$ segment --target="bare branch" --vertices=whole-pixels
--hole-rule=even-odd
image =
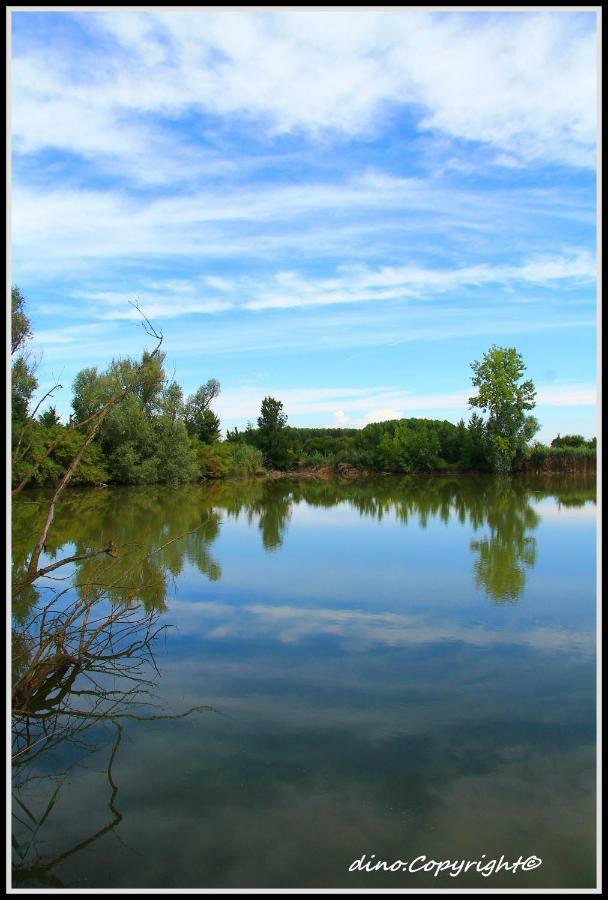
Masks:
[[[60,567],[73,562],[89,559],[102,554],[115,555],[116,549],[116,545],[114,541],[110,541],[107,545],[96,550],[70,556],[61,559],[28,575],[26,578],[12,586],[12,590],[13,596],[16,596],[23,588]]]

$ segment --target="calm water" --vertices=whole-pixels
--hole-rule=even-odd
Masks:
[[[21,884],[74,887],[305,887],[380,888],[468,887],[578,887],[595,885],[595,482],[574,480],[499,480],[476,477],[387,478],[355,484],[275,482],[167,488],[72,489],[60,508],[46,559],[118,541],[121,556],[80,563],[79,584],[119,577],[112,599],[137,598],[172,626],[156,641],[153,695],[175,714],[204,703],[214,708],[174,720],[124,719],[109,781],[106,772],[118,732],[110,721],[88,730],[87,741],[62,740],[17,774],[18,795],[39,820],[58,784],[57,798],[21,868]],[[544,864],[532,872],[484,877],[473,870],[456,878],[409,872],[348,872],[349,866],[365,853],[367,860],[481,860],[538,856]],[[14,564],[19,567],[44,497],[32,492],[15,504]],[[54,583],[47,581],[38,598],[32,591],[15,610],[15,622],[24,622]]]

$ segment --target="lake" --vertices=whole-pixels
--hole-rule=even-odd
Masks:
[[[70,570],[81,591],[110,584],[109,603],[141,604],[168,627],[154,639],[154,665],[145,663],[154,707],[132,705],[129,718],[96,720],[86,732],[57,740],[15,771],[15,835],[22,848],[35,819],[40,826],[15,874],[15,885],[77,888],[576,888],[595,886],[596,481],[574,477],[514,478],[447,476],[386,477],[350,482],[277,480],[180,486],[73,488],[62,499],[46,549],[46,562],[117,541],[118,553],[75,562]],[[14,566],[20,570],[49,493],[30,490],[14,503]],[[49,576],[14,605],[14,623],[18,632],[53,591],[71,599],[65,567],[61,583]],[[502,856],[508,862],[537,856],[543,863],[527,871],[482,873],[482,866]],[[473,862],[456,877],[424,865],[447,860]],[[376,862],[416,861],[411,870],[370,871]],[[143,719],[133,715],[175,716],[199,706],[209,707],[179,718]]]

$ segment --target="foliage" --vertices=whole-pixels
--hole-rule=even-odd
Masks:
[[[40,424],[47,428],[50,427],[61,424],[60,418],[57,413],[55,406],[49,406],[44,412],[40,414],[39,419]]]
[[[73,406],[76,422],[85,421],[106,403],[111,396],[126,385],[130,385],[131,389],[121,402],[111,409],[99,431],[98,442],[106,462],[110,481],[124,484],[181,482],[194,480],[197,473],[196,458],[191,448],[185,423],[182,418],[181,388],[172,382],[167,385],[163,368],[164,356],[159,353],[155,358],[145,352],[140,362],[130,359],[114,360],[105,373],[98,373],[96,368],[83,369],[75,378]]]
[[[267,395],[262,402],[260,415],[258,418],[257,445],[263,454],[265,463],[276,469],[284,469],[288,468],[292,460],[288,445],[288,440],[285,429],[287,416],[283,411],[283,403]]]
[[[70,424],[62,426],[54,406],[48,406],[35,421],[29,410],[37,382],[25,350],[31,331],[20,289],[13,288],[12,346],[17,350],[13,366],[13,414],[14,482],[18,484],[35,463],[34,485],[48,484],[63,476],[75,452],[83,451],[72,477],[76,483],[108,482],[125,484],[172,483],[256,475],[266,467],[283,470],[311,467],[348,467],[398,473],[442,471],[492,471],[503,474],[519,468],[567,468],[595,465],[595,443],[577,435],[558,436],[549,448],[528,446],[539,425],[529,411],[534,407],[534,384],[522,378],[525,368],[520,354],[513,348],[491,347],[480,362],[472,363],[473,383],[478,393],[468,401],[475,408],[468,423],[420,418],[398,419],[372,423],[362,428],[317,428],[289,426],[282,402],[268,395],[263,400],[256,428],[250,421],[243,431],[234,426],[221,441],[220,421],[210,405],[220,392],[220,383],[212,377],[185,400],[181,385],[165,376],[165,354],[144,352],[140,359],[115,358],[104,372],[89,366],[78,373],[74,381]],[[84,446],[88,426],[104,410],[93,442]],[[120,403],[111,401],[120,394]]]
[[[184,420],[189,435],[197,437],[205,443],[213,443],[219,439],[220,431],[219,419],[210,411],[210,404],[220,393],[220,383],[215,379],[210,379],[199,388],[185,403],[184,412]]]
[[[84,444],[85,437],[77,431],[68,432],[67,428],[61,424],[45,427],[40,421],[18,425],[14,430],[12,439],[17,440],[23,435],[23,451],[13,463],[12,472],[12,482],[14,486],[19,484],[36,460],[42,459],[49,448],[54,447],[39,466],[31,479],[32,485],[43,485],[57,482],[65,473],[72,460]],[[79,464],[75,470],[71,481],[76,484],[93,484],[107,481],[108,473],[100,447],[94,443],[86,448]]]
[[[582,435],[566,435],[562,437],[558,434],[556,438],[551,441],[551,448],[572,447],[595,447],[596,442],[595,438],[588,442]]]
[[[11,407],[13,427],[18,423],[22,423],[26,420],[31,400],[38,385],[34,372],[34,367],[25,348],[32,335],[29,319],[24,309],[25,299],[17,286],[13,286],[11,293],[11,354],[12,358],[11,373]]]
[[[440,467],[440,462],[457,464],[459,453],[457,443],[457,427],[446,421],[410,418],[369,424],[358,433],[354,440],[355,453],[352,458],[359,464],[382,470],[397,472],[428,471]]]
[[[459,423],[460,449],[459,461],[463,470],[483,470],[488,468],[486,453],[485,428],[483,420],[477,413],[473,413],[466,429],[464,427],[464,422]]]
[[[547,472],[596,471],[596,445],[592,442],[585,442],[585,446],[575,445],[556,445],[554,440],[550,447],[537,443],[533,445],[523,467],[525,471]]]
[[[495,473],[508,473],[525,459],[527,445],[539,428],[537,420],[525,412],[534,408],[535,389],[532,380],[521,381],[525,370],[522,357],[515,348],[501,348],[493,344],[480,361],[474,361],[471,365],[474,374],[472,380],[473,386],[478,388],[478,393],[469,399],[469,404],[487,413],[484,435],[487,459]]]
[[[166,387],[163,394],[161,405],[163,414],[168,418],[171,423],[175,423],[179,419],[183,419],[184,413],[183,391],[180,385],[176,382],[172,380]]]
[[[11,377],[11,402],[12,420],[14,424],[24,422],[27,418],[29,406],[34,393],[39,383],[34,375],[32,367],[25,356],[19,356],[12,362]]]
[[[270,432],[280,430],[284,428],[287,422],[287,416],[283,411],[283,403],[267,395],[262,402],[261,407],[261,413],[258,419],[258,428],[262,431]]]
[[[258,448],[244,442],[227,442],[212,444],[205,444],[196,438],[192,438],[191,442],[196,455],[199,476],[206,479],[213,479],[231,477],[250,477],[263,472],[263,454]]]
[[[13,286],[11,292],[11,355],[15,354],[27,341],[31,336],[31,331],[29,319],[24,309],[25,299],[19,287]]]
[[[252,476],[258,474],[263,473],[263,457],[262,453],[259,449],[240,441],[229,446],[230,453],[228,473],[233,477],[240,476]]]
[[[204,443],[211,444],[216,443],[220,440],[221,434],[220,419],[211,409],[207,409],[201,414],[197,434],[198,438]]]

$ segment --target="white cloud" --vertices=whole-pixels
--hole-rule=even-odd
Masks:
[[[236,607],[220,603],[188,603],[181,600],[174,600],[171,607],[180,614],[180,630],[184,633],[200,633],[203,621],[205,635],[213,640],[238,637],[255,640],[262,638],[295,644],[313,635],[325,634],[334,636],[346,646],[372,644],[391,646],[408,646],[453,641],[476,646],[490,647],[503,645],[524,646],[555,652],[574,651],[592,653],[596,641],[592,632],[545,628],[511,629],[489,629],[482,626],[462,627],[449,621],[431,623],[423,616],[381,611],[373,612],[323,608],[308,608],[284,605],[254,604]]]
[[[420,128],[486,144],[498,151],[496,159],[511,164],[547,159],[576,165],[593,166],[596,119],[596,46],[592,17],[555,12],[462,15],[457,13],[435,15],[410,10],[372,11],[345,10],[221,11],[197,9],[188,11],[82,13],[83,26],[116,40],[116,48],[85,51],[77,42],[69,49],[62,43],[22,52],[13,65],[13,133],[20,153],[52,146],[122,165],[130,175],[156,171],[158,179],[180,178],[180,167],[168,165],[169,160],[188,155],[176,140],[171,144],[150,123],[150,116],[173,117],[194,113],[253,119],[270,134],[303,131],[314,137],[333,132],[352,136],[374,133],[398,105],[411,104],[422,116]],[[147,154],[157,162],[157,169],[139,165]]]

